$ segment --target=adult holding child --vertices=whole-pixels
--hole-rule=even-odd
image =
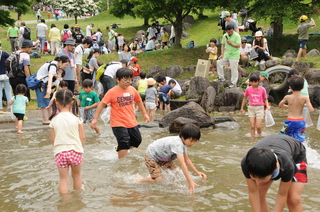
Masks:
[[[50,124],[49,117],[51,113],[51,109],[47,108],[50,102],[50,96],[52,92],[53,80],[54,76],[56,78],[60,78],[60,80],[62,80],[61,76],[57,76],[57,70],[60,69],[64,69],[69,65],[69,61],[68,57],[63,55],[64,56],[59,56],[54,59],[54,61],[52,61],[48,62],[41,66],[37,73],[37,79],[42,81],[39,88],[36,89],[36,92],[38,107],[41,108],[43,121],[41,122],[45,125]]]
[[[217,63],[217,70],[219,77],[214,81],[225,81],[224,75],[224,71],[223,69],[225,65],[229,63],[230,64],[231,72],[231,83],[229,87],[232,88],[232,87],[236,87],[238,78],[238,66],[240,55],[240,49],[241,39],[240,35],[236,32],[234,30],[234,26],[232,25],[227,25],[226,28],[226,33],[223,35],[221,49],[221,54]]]

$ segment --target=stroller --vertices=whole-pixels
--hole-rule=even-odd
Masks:
[[[263,31],[261,27],[257,28],[256,26],[256,22],[252,19],[250,18],[246,20],[245,25],[246,31],[250,30],[251,32],[252,30],[252,36],[254,36],[257,31]]]

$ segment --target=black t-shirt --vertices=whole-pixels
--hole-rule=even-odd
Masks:
[[[76,33],[75,36],[76,43],[82,43],[82,39],[84,38],[84,35]]]
[[[292,137],[284,135],[273,134],[275,135],[270,135],[258,141],[253,147],[260,147],[270,149],[277,155],[280,165],[280,172],[278,176],[272,180],[277,180],[281,178],[282,182],[287,182],[291,181],[294,175],[297,171],[296,164],[303,161],[307,162],[306,155],[306,151],[304,145],[299,141]],[[242,171],[246,178],[251,178],[246,168],[245,163],[246,155],[241,162]]]

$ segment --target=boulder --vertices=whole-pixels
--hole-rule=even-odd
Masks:
[[[165,71],[166,76],[168,76],[172,78],[174,78],[178,77],[182,72],[183,74],[183,67],[182,67],[178,65],[171,65],[167,67]]]
[[[217,94],[221,92],[227,87],[230,85],[230,81],[225,81],[223,82],[214,82],[213,86],[215,89]]]
[[[191,99],[196,101],[200,101],[202,97],[202,96],[205,91],[210,85],[209,80],[205,78],[200,76],[197,76],[191,79],[188,91],[186,93],[186,99],[189,100]]]
[[[142,40],[142,33],[146,34],[147,33],[143,30],[139,30],[138,32],[137,30],[137,34],[136,32],[135,38],[139,38],[137,39]]]
[[[314,70],[309,70],[304,76],[307,81],[309,85],[319,85],[320,87],[320,69],[312,69]]]
[[[235,106],[235,109],[240,109],[244,93],[242,89],[238,87],[234,88],[228,88],[223,91],[217,95],[215,102],[215,105],[218,106]]]
[[[215,124],[214,128],[216,129],[223,130],[236,130],[241,128],[241,125],[239,123],[235,122],[225,122],[221,123]]]
[[[259,64],[258,67],[260,71],[262,71],[266,70],[266,64],[265,63],[263,64]]]
[[[292,66],[294,61],[293,60],[292,58],[287,58],[289,59],[285,59],[281,61],[281,65],[284,65],[290,67]]]
[[[320,55],[320,53],[317,49],[313,49],[311,50],[307,53],[308,58],[309,57],[313,57],[318,56]]]
[[[288,50],[284,53],[283,58],[296,58],[297,56],[297,54],[295,50],[291,49],[289,50]]]
[[[300,75],[303,76],[304,76],[304,75],[311,67],[310,63],[309,62],[297,61],[293,64],[293,68],[299,71]]]
[[[187,81],[182,84],[180,84],[181,90],[182,90],[182,94],[180,95],[184,96],[188,90],[190,85],[190,80]]]
[[[192,23],[195,21],[193,16],[192,15],[188,15],[186,16],[185,17],[183,20],[185,21],[183,22]]]
[[[183,24],[183,30],[187,30],[191,29],[191,24],[187,22],[186,22],[184,23]]]
[[[235,111],[235,106],[220,106],[218,109],[219,112],[231,112]]]
[[[249,71],[241,67],[238,67],[238,70],[240,74],[241,72],[241,76],[244,77],[248,77],[249,75]]]
[[[183,30],[181,37],[185,39],[188,39],[190,37],[188,33],[184,31]]]
[[[213,112],[214,110],[214,103],[216,95],[216,90],[213,88],[215,87],[209,86],[205,91],[202,97],[201,103],[200,104],[205,111],[209,112]]]
[[[224,76],[226,80],[231,81],[231,69],[229,68],[225,70]],[[240,72],[238,68],[238,77],[237,84],[240,84],[242,80],[241,72]]]
[[[269,60],[265,62],[266,69],[267,68],[269,68],[280,64],[280,60],[278,59],[272,59],[274,60]]]
[[[314,108],[319,108],[320,106],[320,86],[318,85],[310,85],[308,90],[309,92],[309,96],[311,103]]]
[[[231,122],[235,122],[235,119],[233,117],[229,116],[217,116],[215,117],[214,118],[214,123]]]
[[[184,70],[189,72],[194,73],[196,72],[196,65],[191,65],[185,68],[184,69]]]
[[[159,66],[152,66],[148,71],[148,75],[151,75],[155,80],[158,76],[162,75],[160,76],[165,76],[166,74],[164,70],[161,70],[163,69]]]
[[[185,126],[187,124],[193,124],[199,127],[200,127],[197,121],[189,118],[180,117],[176,118],[170,125],[169,128],[169,132],[172,133],[180,133],[183,126]]]
[[[270,82],[271,83],[273,84],[278,83],[282,83],[284,80],[286,76],[286,74],[282,73],[278,73],[274,75],[273,74],[270,78],[269,76]]]
[[[200,105],[194,102],[190,102],[185,105],[180,108],[179,108],[168,113],[163,117],[159,123],[160,128],[161,127],[165,127],[170,126],[170,125],[173,121],[174,120],[179,117],[189,118],[194,120],[197,121],[200,127],[208,127],[212,125],[211,117],[208,115]]]

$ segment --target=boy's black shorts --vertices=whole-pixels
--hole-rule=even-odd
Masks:
[[[118,127],[112,127],[113,132],[117,140],[118,144],[118,146],[117,151],[126,149],[130,149],[130,147],[134,147],[138,148],[142,140],[142,139],[138,126],[136,126],[132,128]]]
[[[23,120],[24,119],[24,115],[26,114],[14,113],[15,117],[19,120]]]

